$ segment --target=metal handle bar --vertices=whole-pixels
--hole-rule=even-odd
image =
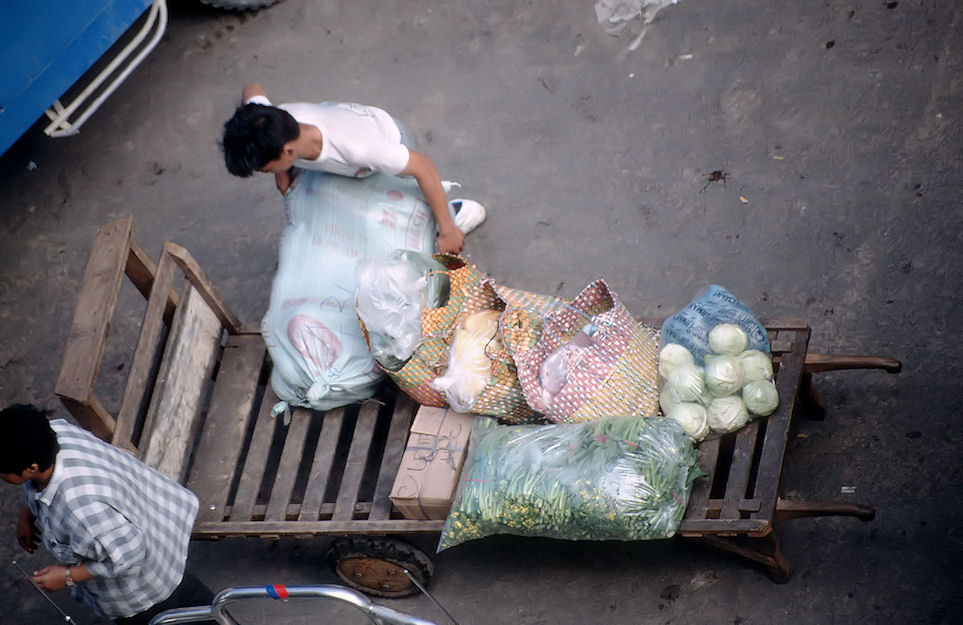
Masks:
[[[213,620],[222,625],[238,625],[237,621],[225,610],[229,604],[250,599],[327,598],[354,605],[374,623],[388,625],[437,625],[432,622],[400,612],[373,602],[364,595],[344,586],[332,585],[313,585],[297,586],[270,585],[255,587],[237,587],[223,590],[216,595],[211,605],[168,610],[157,615],[150,621],[150,625],[165,625]]]

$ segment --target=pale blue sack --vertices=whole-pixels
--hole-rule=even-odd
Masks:
[[[361,259],[388,257],[396,248],[431,254],[435,249],[437,226],[415,180],[377,174],[357,179],[302,170],[284,200],[288,224],[281,236],[278,268],[272,287],[269,308],[261,321],[261,330],[274,366],[270,384],[281,402],[276,408],[275,415],[292,405],[327,410],[373,397],[383,375],[367,348],[355,311],[356,265]]]

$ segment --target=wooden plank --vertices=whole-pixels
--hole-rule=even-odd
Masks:
[[[764,519],[711,519],[707,520],[695,519],[683,519],[677,532],[682,535],[699,534],[709,534],[732,535],[743,533],[755,534],[767,532],[771,525],[771,521]]]
[[[697,478],[694,483],[690,494],[689,503],[685,513],[685,519],[708,519],[708,500],[714,480],[721,438],[715,438],[701,442],[698,448],[698,463],[701,470],[706,473],[706,477]]]
[[[408,434],[417,404],[406,395],[399,393],[397,397],[393,412],[372,504],[372,508],[369,519],[374,520],[385,520],[389,518],[392,504],[389,497],[404,453]]]
[[[164,246],[164,252],[172,256],[184,272],[188,279],[201,294],[205,300],[218,317],[225,328],[232,334],[237,334],[241,328],[241,322],[229,309],[216,289],[196,262],[186,249],[174,243],[166,242]]]
[[[246,522],[223,522],[201,521],[195,524],[192,535],[196,538],[203,538],[229,536],[300,535],[355,534],[440,533],[444,527],[444,520],[410,520],[400,519],[381,521],[372,521],[359,519],[340,521],[306,521],[262,522],[258,521]]]
[[[784,330],[795,331],[809,331],[810,327],[807,321],[801,318],[763,318],[759,320],[765,327],[771,331],[780,331]]]
[[[722,512],[722,519],[740,519],[741,502],[748,497],[747,489],[754,450],[759,429],[759,420],[754,419],[737,433],[727,481]]]
[[[152,287],[148,295],[148,304],[140,330],[138,342],[134,353],[118,415],[112,441],[114,445],[130,444],[136,420],[145,402],[145,396],[151,385],[150,376],[158,358],[163,351],[164,321],[166,306],[164,293],[170,291],[173,285],[176,267],[170,255],[162,255],[155,272]],[[145,422],[145,431],[150,431],[150,424]],[[142,437],[142,446],[146,439]]]
[[[156,268],[153,261],[146,252],[132,236],[129,243],[129,251],[127,260],[125,266],[125,273],[144,298],[148,298],[151,290],[156,273]]]
[[[783,353],[790,352],[792,348],[792,346],[790,342],[784,339],[778,338],[770,342],[771,352],[774,354],[779,354]]]
[[[776,550],[773,555],[766,554],[762,549],[767,545],[757,545],[755,540],[748,545],[740,544],[724,537],[708,535],[694,537],[699,541],[717,548],[763,564],[768,567],[773,568],[785,567],[788,575],[788,565],[786,565],[780,553]],[[761,536],[759,540],[765,540]]]
[[[303,521],[314,521],[319,519],[324,496],[330,478],[338,441],[344,422],[344,408],[338,408],[325,412],[322,427],[311,468],[298,520]]]
[[[261,522],[265,520],[268,508],[267,504],[255,504],[252,509],[252,513],[247,521]],[[321,522],[326,522],[330,518],[334,511],[335,504],[333,502],[321,504],[320,515]],[[302,509],[302,505],[298,503],[289,503],[284,510],[284,517],[298,517]],[[367,515],[371,512],[372,506],[370,502],[360,502],[355,505],[355,510]],[[232,521],[237,521],[233,513],[234,509],[234,505],[229,505],[225,507],[225,516]]]
[[[96,396],[90,395],[86,402],[78,402],[64,396],[60,396],[60,400],[68,411],[73,415],[80,425],[101,439],[110,442],[114,427],[114,419],[101,404]],[[130,442],[122,448],[130,450]]]
[[[276,474],[275,481],[271,491],[265,521],[284,521],[287,508],[291,498],[293,488],[297,475],[297,471],[302,457],[312,416],[311,412],[303,408],[295,408],[293,412],[291,421],[287,428],[287,434]]]
[[[132,217],[125,217],[106,225],[99,230],[87,263],[55,391],[58,395],[86,405],[98,374],[126,263],[133,225]]]
[[[271,413],[273,406],[278,400],[270,388],[265,391],[256,420],[252,437],[244,462],[237,490],[229,516],[232,521],[248,521],[252,519],[256,508],[256,501],[264,475],[276,425],[276,419]]]
[[[780,404],[776,411],[768,417],[766,433],[759,461],[754,497],[760,501],[760,511],[751,515],[752,519],[772,519],[774,514],[778,497],[778,490],[789,430],[798,388],[801,379],[806,356],[809,334],[808,330],[798,332],[793,342],[793,351],[783,355],[779,374],[775,381],[779,397]]]
[[[178,482],[182,481],[194,442],[207,395],[212,371],[220,351],[222,328],[219,320],[192,286],[187,282],[175,315],[167,348],[164,354],[145,425],[146,440],[139,445],[141,458],[145,463]],[[161,300],[165,299],[162,291]]]
[[[377,419],[379,405],[375,402],[367,402],[360,407],[358,418],[344,471],[333,517],[337,521],[352,520],[355,504],[358,500],[359,491]]]
[[[260,372],[264,363],[265,349],[261,336],[231,336],[224,349],[207,416],[203,426],[187,486],[199,497],[200,505],[197,522],[221,520],[241,450],[240,445],[253,414]]]

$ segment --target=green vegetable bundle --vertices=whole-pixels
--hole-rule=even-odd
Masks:
[[[684,514],[693,480],[702,474],[697,465],[697,455],[692,442],[678,423],[670,419],[615,416],[584,423],[535,426],[500,426],[494,419],[477,418],[458,490],[439,544],[439,550],[496,533],[578,540],[633,540],[667,538],[674,534]]]

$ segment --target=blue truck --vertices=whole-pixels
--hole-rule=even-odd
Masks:
[[[166,0],[1,0],[0,5],[0,155],[45,114],[49,122],[44,131],[48,136],[59,137],[76,134],[82,125],[159,43],[167,24]],[[228,9],[255,9],[272,4],[278,0],[200,0],[207,4]]]

